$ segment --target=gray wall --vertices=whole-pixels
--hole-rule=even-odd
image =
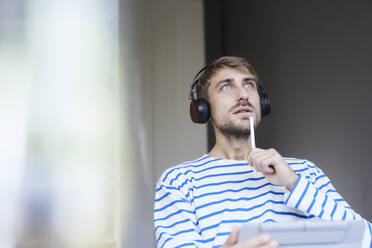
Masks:
[[[161,173],[167,168],[187,160],[192,160],[206,152],[207,144],[206,125],[194,125],[188,116],[189,106],[188,93],[192,78],[197,71],[204,63],[203,16],[203,8],[202,1],[178,0],[125,0],[120,2],[119,16],[120,20],[119,30],[120,36],[120,71],[122,84],[121,95],[121,103],[124,109],[122,117],[123,130],[128,130],[127,135],[123,133],[122,154],[129,155],[122,158],[122,190],[121,194],[122,214],[122,247],[155,247],[155,237],[153,225],[153,205],[155,184]]]
[[[222,24],[217,32],[207,25],[207,32],[220,33],[222,41],[220,46],[209,52],[209,61],[213,54],[235,55],[247,58],[255,67],[261,77],[272,102],[272,114],[264,120],[257,134],[257,145],[265,148],[274,147],[284,156],[305,158],[314,162],[328,175],[336,188],[355,210],[367,219],[372,220],[372,188],[369,181],[372,170],[370,138],[372,134],[370,123],[372,119],[370,95],[372,88],[370,71],[372,64],[371,60],[372,54],[371,44],[372,38],[372,1],[265,1],[261,0],[243,1],[233,1],[206,1],[206,6],[211,5],[210,12],[206,11],[206,18],[223,18]]]
[[[169,167],[188,160],[192,160],[207,152],[207,142],[206,125],[199,125],[192,123],[189,114],[189,106],[190,102],[188,98],[192,80],[197,71],[204,65],[204,40],[203,17],[203,2],[199,0],[164,0],[155,2],[153,9],[153,82],[154,84],[152,110],[154,117],[153,133],[154,137],[153,147],[154,151],[155,178],[157,179],[164,170]]]

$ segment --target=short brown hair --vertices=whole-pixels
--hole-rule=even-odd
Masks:
[[[245,59],[241,57],[229,56],[225,56],[217,59],[207,66],[207,67],[200,76],[196,85],[195,85],[197,97],[198,99],[203,98],[208,100],[208,94],[207,94],[210,83],[210,80],[216,72],[222,68],[227,68],[225,67],[231,68],[248,71],[258,80],[258,75],[251,64]]]

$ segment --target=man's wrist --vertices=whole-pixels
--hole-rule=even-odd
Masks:
[[[284,186],[288,189],[287,190],[291,191],[293,189],[297,182],[299,177],[296,173],[293,173],[289,180],[287,185]]]

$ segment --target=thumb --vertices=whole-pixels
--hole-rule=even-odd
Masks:
[[[257,152],[258,149],[255,147],[253,148],[251,148],[248,154],[248,159],[246,160],[251,161],[252,154],[256,152]]]
[[[228,238],[225,242],[223,247],[228,247],[237,243],[239,231],[239,228],[236,226],[234,226],[231,233],[230,234]]]

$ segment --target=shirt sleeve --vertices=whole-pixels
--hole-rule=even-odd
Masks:
[[[187,194],[191,192],[185,193],[185,189],[181,190],[179,186],[173,186],[162,183],[158,183],[156,188],[154,208],[154,225],[156,237],[157,247],[160,248],[191,247],[203,247],[203,239],[200,234],[194,208],[189,196]]]
[[[359,220],[365,222],[366,228],[368,234],[369,246],[367,246],[372,248],[371,237],[371,223],[363,219],[360,215],[356,213],[334,188],[329,179],[322,171],[310,162],[306,162],[311,176],[305,176],[304,174],[300,174],[297,182],[291,191],[286,191],[284,195],[284,204],[301,211],[307,214],[308,216],[320,218],[326,220],[336,221]]]

